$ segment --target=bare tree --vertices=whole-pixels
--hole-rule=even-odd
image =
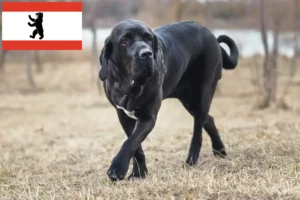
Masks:
[[[99,55],[97,43],[97,33],[96,16],[96,11],[97,13],[96,5],[92,12],[91,27],[91,28],[93,35],[92,42],[91,55],[92,53],[91,60],[91,79],[93,83],[95,77],[97,81],[96,82],[99,93],[100,92],[101,94],[103,89],[102,86],[100,79],[96,76],[94,75],[99,73],[97,71],[99,64],[98,57]]]
[[[33,51],[28,51],[26,56],[26,53],[25,56],[25,69],[29,85],[30,85],[31,89],[35,90],[36,89],[36,85],[33,77],[32,67],[33,59]]]
[[[207,26],[211,25],[212,21],[212,11],[211,0],[206,0],[205,5],[205,22],[206,26]]]
[[[280,26],[281,20],[279,16],[274,16],[273,19],[273,47],[271,60],[270,65],[270,77],[271,97],[271,101],[276,102],[277,90],[277,78],[278,66],[277,62],[278,60],[279,36]]]
[[[5,62],[5,59],[7,55],[7,51],[4,51],[0,50],[0,71],[3,71]],[[0,38],[1,40],[3,39],[1,38]],[[2,48],[0,45],[1,49],[2,49]]]
[[[284,5],[281,0],[271,0],[273,1],[260,0],[260,11],[261,33],[262,41],[264,49],[265,54],[263,68],[263,101],[259,108],[269,107],[271,103],[277,103],[282,104],[283,100],[282,97],[279,99],[277,99],[277,95],[278,87],[277,89],[278,69],[278,60],[280,43],[279,36],[283,26],[289,26],[291,25],[285,22],[289,22],[294,21],[294,31],[296,35],[297,30],[296,26],[298,23],[296,22],[297,14],[297,9],[295,8],[295,16],[291,20],[289,14],[292,7],[290,3],[293,1],[286,2]],[[268,13],[269,18],[269,23],[272,27],[273,39],[273,47],[271,52],[269,48],[267,30],[266,13]],[[290,73],[290,80],[295,72],[296,58],[291,62]],[[294,39],[294,43],[297,44],[297,36],[295,35]],[[297,6],[297,0],[294,1],[294,7],[298,7]],[[288,89],[284,89],[284,97],[287,93]],[[295,53],[297,50],[297,45],[295,45]],[[286,87],[291,84],[292,83],[287,83]],[[267,2],[269,2],[268,6],[266,8]]]
[[[42,73],[43,71],[43,65],[41,57],[41,51],[34,51],[34,59],[36,66],[36,70],[38,73]]]
[[[260,94],[263,94],[264,90],[263,92],[262,77],[261,75],[262,73],[260,59],[260,55],[257,54],[253,56],[253,63],[250,68],[250,74],[251,78],[250,80],[252,85],[253,85],[258,88]]]
[[[183,15],[183,11],[184,7],[183,9],[184,6],[182,1],[180,0],[176,0],[175,3],[175,11],[174,15],[175,13],[174,19],[175,17],[175,21],[181,21]]]
[[[91,62],[90,60],[91,68],[91,81],[94,82],[95,78],[95,74],[97,59],[98,55],[97,40],[97,33],[96,16],[97,8],[98,7],[94,6],[91,11],[91,14],[89,19],[88,25],[91,31],[93,36],[92,39],[91,57]]]
[[[291,61],[289,69],[289,79],[286,84],[282,94],[280,98],[279,97],[278,106],[281,106],[279,107],[288,109],[288,106],[285,101],[285,97],[288,95],[290,86],[292,85],[293,80],[296,73],[297,67],[296,69],[297,63],[297,52],[299,52],[299,40],[298,38],[300,34],[299,31],[300,28],[299,21],[300,16],[298,14],[298,9],[299,5],[298,0],[294,0],[294,14],[293,18],[294,34],[292,44],[293,42],[294,48],[294,55]]]
[[[267,38],[267,34],[265,16],[265,0],[260,0],[260,14],[261,30],[261,34],[264,50],[265,55],[264,59],[263,70],[263,84],[264,90],[263,96],[264,94],[262,105],[261,103],[260,107],[267,107],[270,105],[271,99],[272,90],[271,79],[270,59],[269,50],[269,46]]]
[[[174,17],[175,21],[179,22],[180,21],[183,19],[185,7],[189,5],[187,4],[189,4],[194,0],[175,0],[175,11],[174,15],[175,15]]]
[[[97,77],[96,74],[98,74],[97,70],[99,65],[98,56],[99,56],[97,40],[97,20],[99,16],[97,16],[99,7],[104,6],[100,3],[104,3],[102,2],[89,2],[91,3],[85,5],[87,10],[89,10],[89,12],[85,14],[83,19],[84,21],[84,27],[90,29],[92,33],[92,41],[90,62],[91,70],[91,81],[94,85],[96,79],[96,82],[98,89],[101,94],[102,91],[102,87],[101,83]]]
[[[270,106],[271,102],[276,102],[277,94],[277,84],[278,68],[278,64],[277,59],[278,61],[279,47],[279,36],[281,29],[282,20],[284,15],[284,10],[279,5],[279,1],[272,1],[272,4],[268,6],[270,15],[273,35],[273,48],[270,54],[269,47],[268,38],[266,24],[266,0],[260,0],[260,6],[261,4],[260,10],[261,32],[262,41],[264,49],[265,54],[263,68],[263,96],[264,96],[262,104],[259,106],[263,108]]]

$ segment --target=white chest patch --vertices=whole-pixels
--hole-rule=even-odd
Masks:
[[[137,117],[135,115],[135,111],[128,111],[124,108],[120,106],[116,105],[117,108],[123,110],[126,114],[127,116],[133,119],[137,120]]]

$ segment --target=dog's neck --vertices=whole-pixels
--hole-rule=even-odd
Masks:
[[[118,107],[119,106],[125,109],[130,112],[131,111],[135,110],[137,107],[137,102],[138,96],[131,96],[125,95],[120,99],[119,103]]]
[[[144,84],[140,84],[140,82],[136,81],[132,81],[127,92],[126,90],[126,93],[123,93],[121,89],[120,90],[121,95],[123,95],[119,101],[120,102],[115,102],[117,107],[119,107],[119,109],[123,109],[125,113],[125,109],[128,112],[133,112],[139,107],[143,100],[139,97],[144,97],[148,96],[148,94],[144,95],[144,88],[147,87],[147,86],[149,82],[152,78],[156,78],[154,76],[158,74],[156,72],[155,75],[151,77],[149,77],[147,81],[143,81]],[[120,86],[120,83],[117,83],[116,87]],[[127,115],[130,117],[128,114]]]
[[[111,76],[112,84],[114,84],[114,88],[118,91],[118,94],[114,100],[114,103],[117,108],[122,110],[130,117],[134,119],[136,119],[134,112],[139,107],[143,100],[139,97],[143,96],[144,89],[153,78],[156,79],[155,77],[158,76],[158,72],[155,68],[154,73],[151,77],[141,76],[137,77],[136,76],[134,81],[130,77],[124,76],[120,72],[117,68],[117,67],[114,63],[114,70],[111,70],[110,76]],[[148,94],[145,96],[147,99]]]
[[[117,109],[123,110],[126,115],[131,118],[137,120],[137,118],[135,114],[135,111],[138,107],[138,98],[142,93],[142,88],[140,93],[139,91],[139,94],[135,95],[122,94],[122,91],[121,94],[122,97],[117,99],[119,102],[115,102]],[[134,92],[130,91],[128,92],[132,93]],[[117,85],[119,85],[118,83]],[[141,87],[143,87],[142,85]]]

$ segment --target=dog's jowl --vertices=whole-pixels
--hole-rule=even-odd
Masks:
[[[142,22],[134,20],[126,20],[117,24],[106,39],[100,57],[101,68],[98,76],[103,82],[105,93],[110,103],[115,107],[121,126],[128,137],[113,160],[107,174],[111,180],[119,180],[124,179],[128,170],[130,161],[133,157],[133,169],[129,178],[145,178],[148,172],[146,165],[144,153],[141,144],[154,127],[162,100],[169,98],[177,98],[194,118],[193,134],[186,163],[191,166],[197,164],[202,143],[202,128],[206,131],[211,138],[213,151],[216,156],[225,157],[226,152],[213,118],[209,113],[211,103],[218,81],[221,77],[222,69],[234,69],[238,62],[238,50],[234,41],[226,35],[222,35],[217,38],[207,29],[196,22],[188,21],[171,24],[152,29]],[[230,47],[230,55],[218,44],[223,42]]]

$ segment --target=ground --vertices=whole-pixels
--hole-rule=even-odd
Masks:
[[[106,99],[91,83],[90,66],[85,62],[65,63],[54,67],[50,64],[46,65],[43,73],[35,76],[39,90],[34,93],[29,91],[23,66],[15,64],[8,65],[0,78],[0,200],[21,199],[163,199],[300,199],[300,108],[299,75],[295,80],[286,101],[291,110],[284,110],[272,108],[261,110],[254,109],[259,97],[254,87],[250,82],[250,71],[247,64],[242,62],[235,71],[224,71],[220,86],[221,92],[215,96],[210,113],[214,116],[229,155],[228,159],[217,159],[213,155],[209,138],[205,132],[200,162],[195,168],[183,167],[187,155],[192,134],[192,119],[177,100],[166,100],[162,105],[155,128],[143,144],[147,161],[149,173],[145,180],[125,181],[114,183],[107,178],[106,173],[112,159],[126,138],[120,126],[115,112]],[[287,77],[286,72],[280,80],[283,84]]]

